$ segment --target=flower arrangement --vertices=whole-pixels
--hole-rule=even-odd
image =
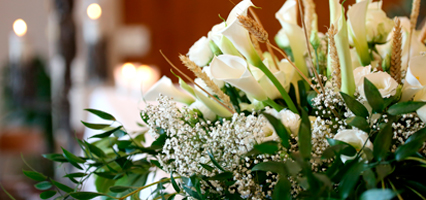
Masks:
[[[81,171],[64,176],[76,184],[75,188],[71,188],[33,171],[24,171],[25,175],[40,182],[35,186],[45,191],[39,196],[44,199],[54,196],[56,191],[47,189],[56,186],[62,198],[89,199],[101,196],[107,199],[140,199],[139,194],[151,186],[157,186],[151,193],[152,199],[173,199],[178,196],[190,199],[426,199],[425,165],[426,77],[422,72],[426,62],[425,51],[426,31],[415,30],[420,1],[414,0],[410,19],[403,17],[389,19],[381,8],[381,1],[359,0],[346,11],[338,0],[330,0],[330,27],[326,34],[318,33],[315,6],[312,0],[303,0],[303,7],[294,0],[288,0],[275,15],[282,27],[275,38],[278,47],[272,44],[267,33],[255,13],[256,8],[250,0],[244,0],[238,3],[223,22],[214,26],[207,36],[200,38],[190,49],[188,55],[180,55],[181,62],[196,75],[195,81],[182,72],[164,56],[169,61],[183,91],[176,88],[168,77],[162,77],[143,98],[157,101],[157,105],[149,105],[140,113],[147,131],[130,136],[122,126],[117,126],[114,116],[98,110],[86,109],[112,124],[94,124],[83,122],[88,128],[105,131],[92,137],[100,139],[92,143],[78,140],[84,156],[77,156],[64,149],[62,154],[43,155],[48,159],[72,165]],[[89,176],[95,176],[98,193],[79,191]],[[171,176],[154,183],[147,183],[148,174],[162,169]],[[156,140],[148,146],[142,145],[146,132]],[[302,27],[297,24],[298,12],[302,19]],[[173,192],[164,189],[168,184],[173,188]],[[185,105],[179,107],[176,101]]]

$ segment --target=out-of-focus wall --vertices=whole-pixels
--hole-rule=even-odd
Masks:
[[[9,38],[9,34],[13,31],[12,27],[13,23],[16,19],[21,18],[27,23],[28,30],[26,34],[27,37],[31,42],[36,54],[42,56],[46,58],[48,53],[47,36],[46,32],[48,12],[47,13],[48,5],[48,0],[0,0],[0,64],[3,65],[7,61],[9,54],[9,44],[8,40]]]

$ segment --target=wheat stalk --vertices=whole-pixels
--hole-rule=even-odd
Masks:
[[[315,19],[316,12],[315,9],[316,6],[313,0],[302,0],[303,2],[305,15],[304,18],[305,24],[309,24],[309,26],[306,26],[306,29],[307,33],[309,39],[312,29],[312,24]]]
[[[268,40],[268,34],[264,28],[262,27],[253,19],[243,15],[239,15],[237,18],[244,28],[248,30],[259,42],[264,43]]]
[[[420,5],[420,0],[413,0],[411,13],[410,18],[410,31],[408,45],[409,50],[408,53],[407,65],[409,64],[411,55],[411,42],[415,29],[416,29],[417,19],[419,15]]]
[[[426,23],[425,23],[422,28],[422,29],[421,33],[419,37],[419,41],[423,44],[425,43],[426,37]]]
[[[395,16],[394,23],[395,21],[395,26],[393,31],[392,44],[391,62],[390,73],[392,77],[393,78],[399,83],[401,83],[401,61],[402,55],[402,36],[400,20],[396,17]]]
[[[252,34],[250,34],[251,39],[251,43],[252,42],[255,49],[262,61],[264,59],[263,57],[263,53],[259,44],[259,42],[256,37]]]
[[[328,30],[329,45],[330,51],[330,55],[333,72],[333,77],[334,83],[338,86],[336,87],[340,89],[341,85],[341,72],[339,59],[335,42],[334,37],[337,33],[337,28],[332,24],[330,28]]]
[[[228,107],[232,109],[233,105],[231,104],[229,96],[228,96],[210,79],[206,73],[202,71],[200,67],[198,66],[186,56],[180,54],[179,57],[183,64],[190,70],[199,78],[203,80],[210,89],[217,95],[218,95],[219,99],[223,101],[224,104]]]

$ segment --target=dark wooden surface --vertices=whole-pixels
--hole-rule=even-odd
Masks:
[[[169,71],[170,67],[164,60],[159,53],[160,48],[178,67],[183,68],[180,63],[177,57],[179,53],[186,54],[191,45],[201,37],[207,35],[213,25],[222,22],[218,16],[219,14],[225,19],[234,5],[228,0],[124,0],[122,7],[124,24],[142,24],[148,26],[152,34],[152,45],[149,53],[143,57],[128,57],[123,61],[134,61],[149,64],[153,64],[158,66],[163,74],[167,75],[175,80]],[[251,0],[255,5],[263,8],[256,11],[269,35],[271,40],[281,27],[279,23],[275,18],[275,14],[281,7],[285,1],[283,0]],[[329,23],[329,5],[327,0],[315,0],[317,6],[316,10],[319,17],[319,30],[324,33]],[[384,8],[388,7],[400,0],[384,0]],[[354,4],[355,0],[348,0],[346,5]],[[232,1],[237,2],[237,0]]]

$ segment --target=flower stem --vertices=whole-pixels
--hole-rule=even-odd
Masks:
[[[134,191],[124,196],[119,198],[119,200],[123,200],[130,196],[131,196],[136,193],[137,193],[142,190],[157,184],[159,183],[166,182],[171,180],[171,178],[166,178],[159,181],[155,182],[152,183],[138,188]],[[178,179],[182,177],[178,176],[176,177],[174,177],[174,179]]]

